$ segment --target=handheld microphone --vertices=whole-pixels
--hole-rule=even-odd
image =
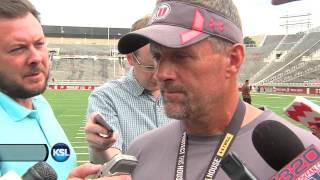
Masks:
[[[231,152],[221,160],[221,167],[231,180],[259,180],[255,176],[245,165],[238,157],[235,152]]]
[[[303,97],[299,96],[297,96],[284,110],[284,112],[287,116],[296,121],[300,122],[312,130],[313,134],[320,138],[320,107],[316,104],[309,100]]]
[[[36,164],[27,170],[27,171],[22,177],[23,180],[57,180],[57,175],[55,171],[49,164],[44,161],[43,161],[36,163]]]
[[[278,172],[273,175],[269,180],[294,179],[298,180],[315,179],[320,179],[320,154],[318,149],[313,145],[312,145],[305,149],[302,143],[296,135],[288,128],[279,122],[270,120],[259,123],[253,131],[252,138],[253,143],[256,149],[263,159],[274,169]]]
[[[272,4],[274,5],[278,5],[291,2],[295,1],[299,1],[297,0],[272,0]]]
[[[261,156],[274,170],[278,171],[292,160],[299,154],[305,150],[304,146],[298,137],[288,128],[284,125],[279,122],[271,120],[267,120],[257,125],[253,131],[252,136],[252,140],[253,144],[257,151]]]
[[[0,177],[0,180],[57,180],[57,175],[54,169],[47,163],[43,161],[37,163],[26,171],[22,177],[21,177],[16,173],[14,171],[10,171],[5,174],[4,176]]]
[[[289,179],[287,178],[290,177],[290,179],[301,180],[315,180],[320,179],[320,155],[319,151],[314,145],[310,145],[309,147],[293,160],[290,162],[278,172],[274,174],[271,178],[268,179],[273,180]]]

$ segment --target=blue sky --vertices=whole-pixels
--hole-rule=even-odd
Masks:
[[[155,5],[156,0],[31,0],[31,1],[41,13],[42,24],[49,25],[79,26],[100,27],[112,27],[129,28],[134,21],[148,13],[151,13]],[[312,13],[311,20],[313,24],[312,26],[320,26],[320,0],[306,0],[298,1],[278,6],[271,5],[271,0],[234,0],[239,10],[242,21],[244,33],[245,36],[251,35],[268,34],[281,34],[285,33],[285,28],[280,28],[280,24],[284,22],[279,18],[280,16]]]

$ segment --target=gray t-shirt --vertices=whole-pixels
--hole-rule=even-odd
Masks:
[[[139,163],[132,175],[134,180],[173,180],[175,175],[176,161],[182,135],[184,130],[181,122],[176,121],[163,127],[148,132],[135,139],[130,145],[127,154],[133,155],[138,158]],[[252,142],[252,132],[256,125],[265,120],[275,120],[280,122],[285,125],[294,132],[301,140],[306,147],[313,143],[318,147],[320,147],[320,140],[310,132],[304,129],[298,127],[281,118],[270,111],[265,111],[252,122],[240,129],[229,151],[235,152],[238,156],[255,175],[260,179],[267,179],[273,175],[276,171],[267,164],[257,152]],[[201,180],[203,178],[213,154],[222,135],[203,137],[188,135],[188,145],[187,154],[186,175],[185,180]],[[222,169],[220,168],[215,179],[220,180],[229,179]]]

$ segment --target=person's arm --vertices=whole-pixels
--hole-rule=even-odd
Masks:
[[[106,89],[100,89],[92,93],[89,98],[87,114],[88,118],[85,130],[87,140],[89,144],[89,154],[91,162],[100,164],[105,162],[111,159],[115,154],[121,153],[121,149],[123,141],[121,137],[121,129],[119,117],[117,110],[115,106],[114,97],[111,97],[108,95],[113,93],[108,93],[109,89],[105,88]],[[95,121],[92,116],[94,116],[94,112],[98,112],[102,114],[106,119],[108,123],[113,129],[115,133],[113,135],[110,139],[97,136],[97,125]]]
[[[92,113],[87,121],[85,128],[86,139],[88,143],[89,147],[90,161],[93,163],[98,164],[102,164],[107,161],[108,161],[115,155],[122,152],[119,149],[110,147],[116,142],[117,138],[117,134],[113,133],[111,137],[104,137],[99,134],[107,134],[107,129],[106,129],[101,125],[96,122],[95,117],[97,113]]]

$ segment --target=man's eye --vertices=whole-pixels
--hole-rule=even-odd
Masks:
[[[20,47],[16,47],[10,50],[9,52],[11,53],[15,53],[23,50],[25,48],[21,46]]]
[[[34,45],[37,47],[41,47],[46,43],[42,42],[38,42]]]
[[[145,68],[149,70],[154,70],[155,68],[155,66],[146,66]]]
[[[189,57],[187,55],[183,54],[177,54],[176,53],[175,58],[179,59],[183,59]]]

